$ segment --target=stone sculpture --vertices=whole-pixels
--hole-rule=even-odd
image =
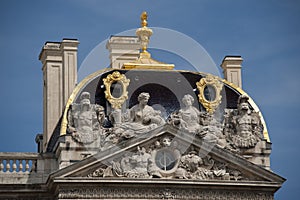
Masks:
[[[224,132],[228,141],[235,149],[248,148],[252,148],[261,140],[262,136],[262,131],[263,129],[259,115],[255,112],[250,110],[249,106],[247,100],[248,102],[249,97],[245,95],[241,95],[238,100],[238,110],[230,110],[225,117],[225,123]]]
[[[215,119],[213,115],[207,112],[201,112],[200,117],[200,122],[201,128],[200,128],[198,133],[205,141],[210,143],[217,144],[221,147],[225,147],[227,144],[225,136],[223,133],[223,125]]]
[[[130,170],[127,170],[126,175],[127,177],[136,178],[149,178],[148,169],[151,162],[151,155],[148,153],[147,153],[145,148],[143,146],[142,148],[138,147],[138,151],[130,157],[129,158],[129,166],[126,167]]]
[[[72,134],[74,140],[80,143],[87,144],[94,142],[99,137],[101,129],[101,125],[105,119],[104,110],[102,106],[90,103],[90,94],[87,92],[82,92],[80,99],[80,104],[73,103],[68,113],[68,133]]]
[[[169,123],[170,123],[174,126],[182,130],[195,134],[207,142],[214,143],[218,143],[216,142],[220,139],[224,140],[224,136],[222,132],[222,126],[218,121],[213,118],[212,114],[205,112],[200,112],[196,107],[192,106],[194,101],[194,99],[191,95],[187,94],[182,99],[182,101],[184,105],[184,107],[177,112],[171,114],[171,118],[169,119]]]
[[[153,109],[151,106],[147,105],[150,97],[149,93],[148,93],[143,92],[139,94],[138,99],[139,103],[131,108],[125,116],[127,115],[127,117],[122,116],[124,121],[118,128],[117,126],[116,132],[121,133],[121,137],[126,139],[131,138],[139,134],[149,131],[158,127],[159,126],[163,125],[165,122],[163,118],[161,116],[161,112]]]
[[[187,94],[182,98],[182,101],[184,105],[184,107],[178,111],[178,113],[173,114],[173,124],[186,131],[194,133],[198,133],[201,127],[200,126],[200,120],[199,115],[200,117],[200,111],[196,108],[193,105],[194,99],[191,95]]]

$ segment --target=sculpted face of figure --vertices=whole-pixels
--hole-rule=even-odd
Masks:
[[[168,137],[164,137],[162,141],[163,145],[163,146],[168,147],[171,145],[171,139]]]
[[[89,110],[90,106],[90,102],[89,97],[90,99],[90,94],[87,92],[83,92],[80,97],[81,99],[80,103],[82,110],[86,110],[85,111]]]
[[[249,110],[249,107],[247,102],[249,99],[249,97],[245,95],[241,95],[238,100],[238,104],[239,104],[238,106],[241,111],[245,111]]]
[[[248,103],[246,102],[242,102],[240,105],[241,110],[248,110],[249,108]]]
[[[138,100],[141,105],[147,105],[148,101],[150,97],[151,96],[147,93],[142,93],[138,96]]]
[[[184,95],[184,96],[182,100],[182,101],[185,105],[186,106],[192,106],[192,105],[194,101],[193,97],[191,95],[187,94],[188,95]]]

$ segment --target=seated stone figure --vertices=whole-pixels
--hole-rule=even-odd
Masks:
[[[192,105],[193,105],[194,99],[191,95],[187,94],[182,98],[182,101],[184,105],[184,107],[177,112],[179,113],[173,113],[171,117],[171,123],[179,128],[192,133],[197,133],[200,128],[201,128],[200,123],[200,111]]]
[[[249,107],[248,102],[249,97],[245,95],[241,95],[238,100],[238,109],[230,111],[225,117],[225,123],[224,132],[228,140],[234,148],[249,148],[253,147],[261,140],[262,136],[262,125],[258,113],[251,111]]]
[[[191,95],[187,94],[182,99],[182,101],[184,105],[185,106],[176,113],[173,113],[171,117],[171,124],[172,124],[180,129],[184,130],[188,132],[193,133],[204,139],[206,141],[211,143],[215,143],[216,142],[218,138],[216,135],[221,135],[222,131],[221,124],[216,121],[213,117],[213,116],[208,113],[204,112],[200,112],[198,109],[193,106],[194,99]]]
[[[115,131],[119,132],[123,132],[121,136],[125,138],[129,138],[133,137],[138,134],[144,133],[164,124],[165,122],[163,118],[161,116],[161,112],[153,109],[151,106],[147,105],[150,97],[149,93],[142,92],[144,93],[139,94],[138,99],[139,103],[131,108],[128,113],[127,120],[119,126],[118,130]]]
[[[101,127],[101,123],[103,122],[104,116],[103,107],[99,105],[91,104],[90,101],[90,94],[87,92],[82,92],[81,96],[80,97],[80,104],[73,103],[68,113],[68,130],[67,128],[68,133],[71,133],[73,137],[77,142],[85,144],[91,143],[95,141],[99,136]]]

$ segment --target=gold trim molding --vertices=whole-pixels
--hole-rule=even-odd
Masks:
[[[200,81],[196,83],[199,93],[198,98],[199,98],[199,102],[203,105],[207,112],[212,113],[214,113],[216,109],[219,105],[221,103],[222,95],[221,97],[221,92],[223,85],[218,79],[213,76],[209,74],[205,77],[200,79]],[[213,91],[214,95],[214,99],[207,99],[206,94],[205,94],[208,89],[209,91],[209,88],[215,90]]]
[[[105,98],[110,102],[111,106],[115,109],[120,109],[128,97],[128,93],[127,88],[129,84],[130,80],[126,78],[126,76],[117,71],[115,71],[111,74],[110,74],[105,78],[103,78],[103,81],[106,88],[105,93]],[[111,93],[111,88],[113,83],[120,83],[122,87],[122,93],[120,97],[114,97]]]

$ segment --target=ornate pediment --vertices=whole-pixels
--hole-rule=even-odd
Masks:
[[[238,166],[233,166],[227,161],[216,159],[200,147],[193,144],[189,144],[185,141],[181,141],[171,134],[166,133],[148,143],[140,145],[130,151],[127,151],[120,156],[116,156],[108,161],[103,163],[99,168],[90,172],[86,177],[98,177],[105,178],[109,177],[130,178],[144,178],[148,179],[155,178],[180,179],[205,180],[232,180],[236,181],[243,180],[262,180],[262,179],[242,173],[238,168]]]
[[[141,137],[135,137],[108,148],[96,154],[56,172],[53,176],[66,177],[90,178],[95,179],[127,179],[134,180],[144,179],[148,180],[153,179],[169,179],[183,181],[252,181],[278,181],[282,178],[267,170],[253,164],[240,156],[236,155],[214,143],[207,142],[193,134],[179,130],[168,124],[143,134]]]
[[[184,181],[188,180],[197,181],[272,181],[280,178],[259,166],[269,168],[269,148],[266,142],[262,137],[262,124],[259,115],[249,107],[247,96],[239,95],[237,109],[224,109],[225,115],[217,110],[220,102],[223,85],[216,79],[208,75],[199,82],[200,97],[205,98],[213,107],[205,107],[204,102],[200,102],[207,110],[198,109],[202,107],[194,106],[195,100],[195,94],[191,93],[184,94],[181,99],[181,105],[174,110],[169,110],[167,115],[162,114],[167,112],[156,107],[150,101],[154,93],[137,89],[136,102],[129,107],[126,102],[129,86],[128,86],[130,74],[126,75],[115,71],[104,78],[106,105],[91,104],[89,92],[81,92],[80,101],[72,104],[68,112],[68,137],[72,138],[69,147],[65,147],[65,151],[72,149],[77,150],[73,154],[92,155],[82,161],[78,155],[72,162],[78,162],[56,172],[58,176],[104,179],[110,178],[129,179],[168,179]],[[124,99],[115,106],[114,101],[110,101],[110,96],[116,100]],[[215,87],[211,95],[206,94]],[[64,166],[70,165],[71,161]],[[92,149],[91,153],[87,152]]]

